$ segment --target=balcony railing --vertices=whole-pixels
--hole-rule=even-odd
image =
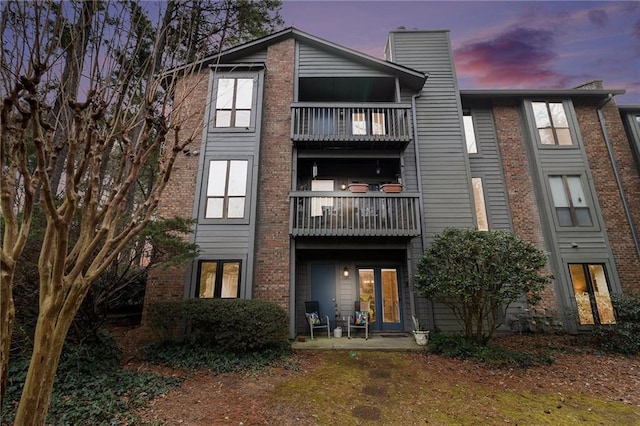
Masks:
[[[404,193],[393,194],[383,193],[354,194],[347,192],[318,192],[300,191],[290,193],[291,207],[290,230],[291,236],[328,236],[411,237],[420,235],[419,206],[418,194]]]
[[[319,148],[331,146],[344,147],[370,148],[404,148],[411,139],[410,114],[410,105],[393,103],[359,104],[301,103],[292,104],[292,140],[299,145],[310,148]]]

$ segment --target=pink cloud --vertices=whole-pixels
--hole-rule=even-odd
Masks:
[[[549,87],[553,88],[566,86],[570,77],[554,71],[550,67],[557,55],[554,50],[555,42],[554,34],[550,31],[520,27],[514,27],[499,34],[492,39],[464,44],[454,51],[454,57],[457,71],[461,75],[471,79],[480,86],[503,87]]]

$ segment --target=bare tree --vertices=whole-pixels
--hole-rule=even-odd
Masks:
[[[176,158],[201,130],[184,135],[180,124],[187,119],[188,90],[180,90],[181,98],[177,98],[175,88],[181,79],[209,78],[193,64],[179,67],[182,51],[166,48],[171,34],[190,33],[193,23],[188,14],[177,14],[175,0],[163,5],[163,16],[156,20],[150,19],[137,2],[91,0],[91,4],[73,8],[66,3],[49,0],[29,2],[5,2],[0,19],[3,51],[0,60],[0,166],[0,204],[2,216],[2,246],[0,262],[1,390],[4,394],[15,312],[12,288],[17,261],[29,238],[34,205],[38,202],[46,221],[38,262],[39,286],[39,307],[30,365],[15,420],[17,424],[44,424],[61,351],[71,323],[93,282],[150,222],[170,176]],[[129,214],[125,214],[127,197],[139,180],[141,169],[151,166],[156,169],[151,178],[146,174],[146,188],[138,193]],[[60,180],[60,194],[51,182],[61,153],[65,153]],[[125,56],[136,61],[122,61]]]

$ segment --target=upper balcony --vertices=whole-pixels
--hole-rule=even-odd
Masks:
[[[393,193],[381,192],[353,193],[346,191],[340,192],[298,191],[290,193],[290,234],[295,237],[399,237],[410,238],[420,235],[419,197],[417,193]]]
[[[292,115],[291,136],[292,140],[297,147],[311,149],[334,148],[365,149],[404,149],[412,139],[410,120],[411,105],[398,103],[340,103],[318,102],[301,102],[292,104]]]

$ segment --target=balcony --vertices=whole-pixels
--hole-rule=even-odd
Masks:
[[[404,149],[411,140],[411,129],[409,117],[411,109],[409,104],[387,103],[315,103],[296,103],[292,105],[292,116],[291,137],[296,146],[310,149],[333,148],[369,149]]]
[[[297,191],[290,194],[291,205],[290,216],[290,234],[295,237],[316,237],[320,236],[335,237],[345,236],[352,237],[412,237],[420,235],[419,200],[417,193],[396,193],[392,194],[380,192],[357,194],[346,192]]]

